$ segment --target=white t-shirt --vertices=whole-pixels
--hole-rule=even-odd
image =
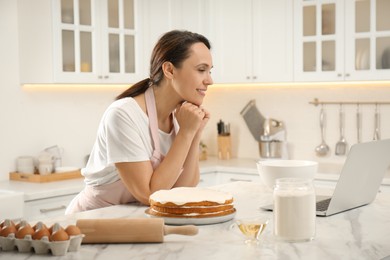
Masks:
[[[123,98],[112,103],[104,113],[99,126],[96,140],[91,153],[86,167],[82,169],[82,175],[85,176],[85,184],[93,186],[112,183],[120,179],[119,175],[114,164],[118,162],[133,162],[146,161],[150,160],[153,150],[153,144],[149,127],[149,119],[148,117],[133,98]],[[174,136],[172,131],[168,134],[159,130],[159,137],[161,154],[166,155],[173,141]]]

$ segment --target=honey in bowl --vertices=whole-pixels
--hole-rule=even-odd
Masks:
[[[236,224],[241,233],[245,235],[246,238],[245,243],[250,244],[258,244],[260,241],[260,237],[267,225],[269,220],[265,217],[261,217],[263,218],[240,219],[236,221]]]

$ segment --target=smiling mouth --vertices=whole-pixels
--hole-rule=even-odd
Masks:
[[[200,94],[205,95],[207,90],[208,89],[197,89],[197,90]]]

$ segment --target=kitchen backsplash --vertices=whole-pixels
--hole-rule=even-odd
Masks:
[[[204,104],[211,112],[211,119],[204,132],[204,141],[208,146],[210,154],[217,154],[217,123],[220,118],[230,123],[232,142],[232,153],[234,157],[251,158],[259,158],[259,150],[257,141],[253,138],[240,112],[250,100],[255,99],[257,107],[264,116],[283,121],[286,126],[288,147],[290,158],[301,159],[315,159],[320,161],[340,163],[345,160],[345,156],[335,156],[335,145],[340,138],[339,123],[339,105],[324,105],[327,121],[325,135],[325,140],[331,149],[329,156],[322,158],[316,157],[314,150],[321,142],[319,122],[320,107],[308,103],[315,98],[326,101],[390,101],[390,86],[385,86],[335,85],[325,83],[321,85],[317,84],[301,86],[291,85],[277,86],[273,85],[265,86],[247,86],[211,87],[207,93],[207,97]],[[374,130],[374,121],[375,105],[361,105],[360,109],[362,116],[362,141],[368,141],[373,140]],[[343,105],[345,116],[345,137],[350,146],[357,142],[356,119],[356,105]],[[379,106],[381,139],[390,138],[390,105]]]

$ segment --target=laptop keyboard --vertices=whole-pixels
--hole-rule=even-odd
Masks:
[[[316,210],[319,211],[326,211],[328,208],[331,198],[326,199],[321,201],[316,202]]]

